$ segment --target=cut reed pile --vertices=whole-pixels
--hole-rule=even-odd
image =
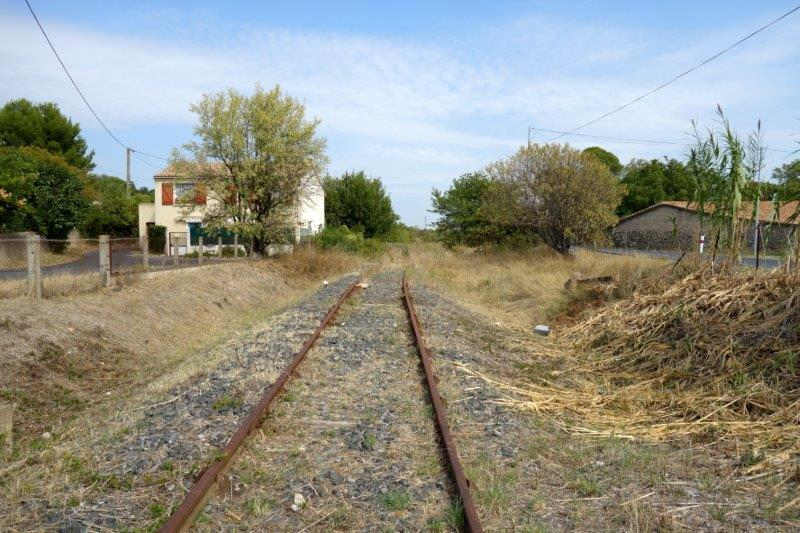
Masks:
[[[498,384],[511,394],[504,402],[517,407],[551,414],[568,430],[586,434],[664,440],[688,438],[696,442],[710,443],[737,454],[743,472],[780,472],[796,477],[800,471],[800,376],[798,362],[800,355],[800,274],[771,273],[754,277],[752,273],[713,275],[703,268],[661,291],[642,293],[605,308],[565,331],[550,349],[546,375],[532,378],[532,384],[520,387]]]

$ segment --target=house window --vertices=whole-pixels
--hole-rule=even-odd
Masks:
[[[176,195],[179,200],[184,200],[188,198],[192,198],[194,193],[195,184],[191,182],[180,182],[175,184]]]
[[[176,197],[179,203],[194,203],[200,205],[206,205],[206,197],[205,186],[201,185],[199,186],[194,182],[178,182],[176,185]]]

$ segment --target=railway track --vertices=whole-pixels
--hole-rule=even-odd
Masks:
[[[183,501],[159,530],[163,533],[168,533],[188,530],[209,499],[215,487],[221,482],[226,471],[230,468],[250,434],[259,427],[277,399],[324,331],[331,324],[345,302],[360,289],[368,286],[357,279],[342,293],[278,378],[267,388],[261,398],[242,421],[232,436],[213,462],[200,476],[187,493]],[[463,513],[463,525],[465,530],[471,532],[482,532],[482,527],[471,494],[470,483],[465,474],[449,427],[445,405],[437,386],[438,379],[434,374],[431,354],[426,344],[421,324],[414,305],[413,296],[407,277],[403,275],[401,290],[404,309],[424,374],[439,443],[443,452],[451,478],[455,485],[460,505],[456,507]]]

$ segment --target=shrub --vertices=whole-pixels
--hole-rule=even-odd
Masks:
[[[364,239],[363,233],[352,231],[345,226],[332,227],[328,226],[315,237],[315,241],[321,248],[326,249],[336,248],[353,253],[359,253],[365,255],[376,255],[382,253],[385,249],[385,243],[377,239],[373,238]]]
[[[150,225],[147,229],[148,244],[149,252],[158,254],[163,253],[166,245],[166,227],[158,225]]]

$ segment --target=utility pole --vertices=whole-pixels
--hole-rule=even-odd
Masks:
[[[528,125],[527,147],[530,148],[531,142],[531,137],[532,127]]]
[[[131,155],[132,149],[127,147],[126,148],[126,194],[130,197],[131,189],[131,173],[130,173]]]

